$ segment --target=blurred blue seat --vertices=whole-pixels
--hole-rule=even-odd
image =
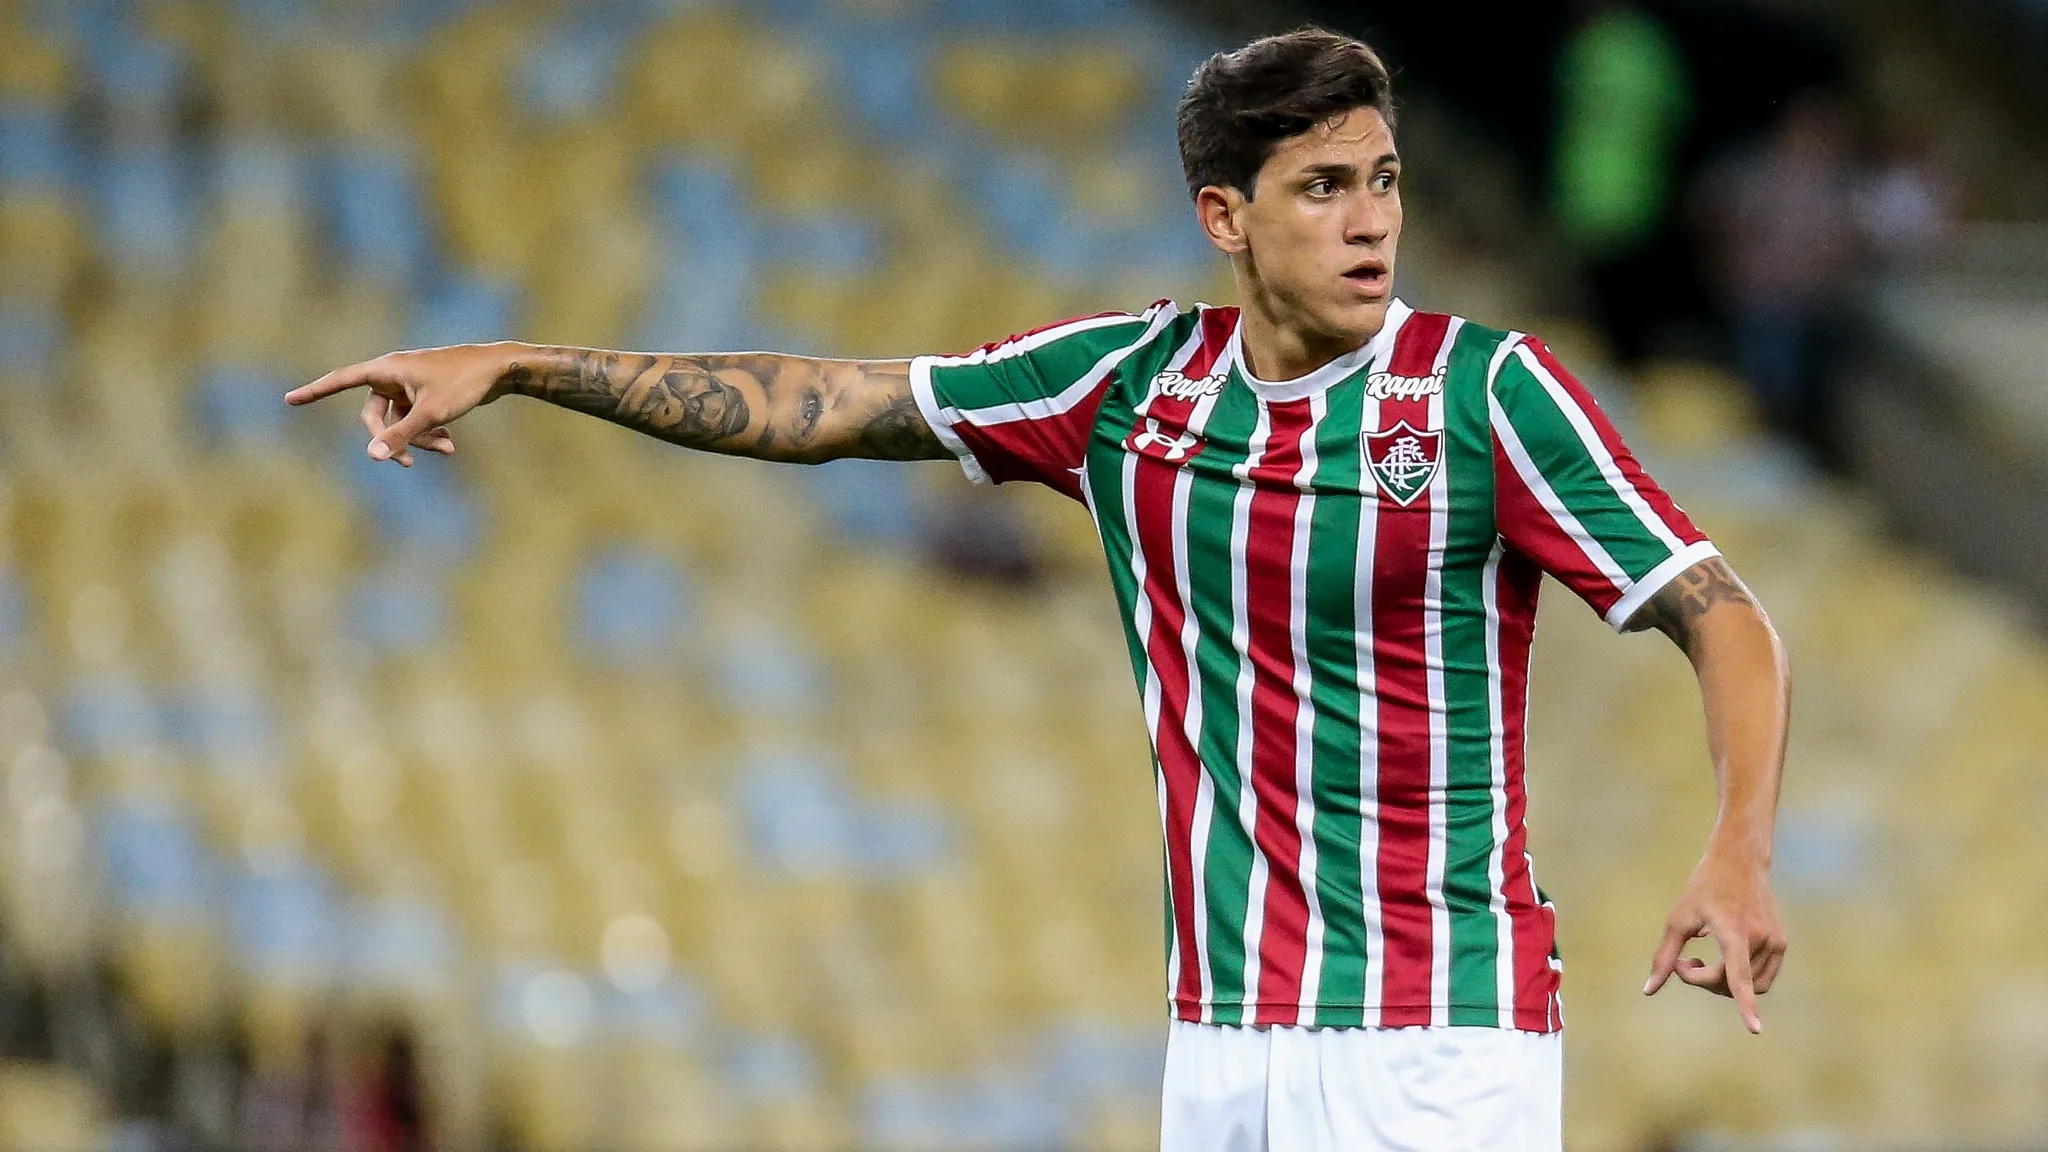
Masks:
[[[365,450],[366,440],[359,430],[343,434],[338,445],[343,461],[349,494],[363,506],[384,538],[411,564],[446,563],[472,554],[481,535],[481,514],[456,469],[439,454],[415,449],[413,468],[405,469],[370,459]]]
[[[680,238],[669,246],[637,330],[640,346],[665,351],[735,350],[773,345],[773,341],[758,338],[763,329],[755,315],[754,298],[759,277],[751,252],[714,249],[707,254]]]
[[[571,6],[556,26],[534,40],[519,69],[519,93],[527,109],[543,120],[576,120],[603,116],[616,91],[621,64],[632,43],[653,15],[644,4],[599,0]]]
[[[708,158],[671,158],[654,167],[651,181],[654,204],[664,223],[686,241],[692,260],[702,263],[755,257],[758,227],[751,204],[741,188],[738,177],[728,163]]]
[[[128,913],[148,917],[190,917],[204,914],[212,891],[214,867],[188,814],[161,803],[113,802],[98,809],[94,823],[95,843],[104,865],[105,889],[114,906]]]
[[[1007,1078],[997,1072],[977,1075],[887,1075],[874,1078],[862,1090],[860,1111],[863,1146],[889,1149],[976,1152],[1005,1152],[1009,1150],[1070,1147],[1073,1135],[1069,1116],[1038,1096],[1035,1085]]]
[[[187,154],[168,144],[121,146],[103,156],[96,183],[98,232],[106,256],[115,266],[167,273],[183,267],[193,249],[195,228]]]
[[[1036,1078],[1046,1099],[1084,1107],[1117,1100],[1142,1100],[1156,1096],[1164,1069],[1165,1027],[1128,1028],[1097,1021],[1069,1021],[1051,1026],[1038,1036],[1039,1068]]]
[[[826,685],[814,653],[798,644],[790,634],[770,631],[751,631],[743,635],[729,638],[719,655],[720,689],[730,707],[743,714],[798,714],[817,705]]]
[[[895,462],[848,459],[831,462],[802,473],[803,482],[833,531],[851,541],[880,548],[901,549],[917,540],[923,523],[910,471]]]
[[[476,276],[445,275],[420,295],[408,320],[404,340],[407,347],[429,347],[504,339],[512,333],[521,301],[515,286]]]
[[[649,296],[638,332],[643,346],[667,350],[737,349],[752,346],[759,327],[753,319],[753,298],[758,278],[760,227],[729,164],[712,159],[670,159],[654,166],[649,185],[664,237],[661,267]]]
[[[214,153],[212,171],[214,195],[225,205],[244,210],[303,211],[307,194],[307,158],[300,150],[278,141],[242,139],[224,141]]]
[[[917,21],[860,21],[848,18],[824,23],[804,36],[831,64],[836,90],[865,127],[891,143],[909,142],[932,127],[934,101],[927,82],[932,45],[929,31]]]
[[[529,959],[519,959],[500,964],[490,999],[493,1027],[504,1033],[527,1036],[547,1047],[562,1048],[581,1046],[592,1036],[597,1020],[593,981],[577,973]]]
[[[278,37],[303,30],[316,24],[321,14],[314,0],[231,0],[240,28],[269,37]]]
[[[222,688],[207,689],[191,696],[183,705],[182,741],[205,764],[243,768],[252,763],[279,771],[285,766],[279,752],[278,717],[271,703],[254,690]]]
[[[684,978],[674,975],[651,988],[630,992],[606,984],[600,1003],[600,1022],[605,1031],[613,1036],[676,1051],[698,1050],[708,1044],[712,1013],[701,990]]]
[[[368,574],[357,582],[350,599],[349,628],[352,637],[376,650],[388,653],[418,652],[437,644],[447,633],[450,615],[444,573],[432,565],[392,566]]]
[[[578,574],[576,596],[576,633],[585,653],[603,663],[627,666],[647,666],[673,656],[690,607],[685,577],[678,565],[659,555],[619,548],[590,559]]]
[[[359,901],[347,912],[347,946],[349,981],[363,990],[419,989],[437,986],[447,979],[458,955],[457,937],[445,909],[421,897],[397,896]]]
[[[57,357],[64,340],[64,319],[55,301],[30,301],[16,300],[0,306],[0,373],[17,375],[40,384],[52,380],[57,371]]]
[[[104,757],[164,745],[166,736],[164,719],[156,701],[136,681],[120,678],[82,680],[72,688],[65,707],[63,729],[66,740],[88,754]]]
[[[1826,901],[1846,901],[1862,896],[1880,900],[1895,892],[1894,878],[1888,875],[1886,865],[1893,855],[1885,850],[1869,816],[1853,811],[1823,809],[1809,806],[1788,808],[1779,818],[1774,871],[1781,889],[1790,897]]]
[[[1062,178],[1050,159],[1033,151],[1011,148],[986,148],[977,162],[971,162],[964,174],[976,203],[994,232],[1017,252],[1028,252],[1059,226],[1066,212]]]
[[[854,854],[863,875],[872,880],[887,882],[904,880],[932,872],[955,858],[959,834],[953,822],[934,801],[904,799],[887,802],[867,802],[860,807],[854,827]]]
[[[732,1035],[722,1061],[729,1086],[738,1097],[757,1106],[794,1103],[816,1098],[821,1086],[822,1073],[819,1059],[808,1043],[793,1035],[761,1031],[749,1031]]]
[[[13,98],[0,97],[0,196],[13,196],[28,192],[52,192],[67,189],[74,183],[77,142],[72,139],[62,106],[27,102]]]
[[[12,571],[0,570],[0,651],[12,650],[26,642],[30,636],[30,615],[28,602],[17,578]]]
[[[238,962],[246,972],[272,980],[323,988],[339,978],[343,939],[332,882],[322,869],[302,861],[273,871],[244,870],[233,880],[228,934]]]
[[[198,439],[213,443],[223,437],[250,447],[281,444],[288,433],[288,411],[279,399],[289,385],[283,378],[264,370],[230,364],[216,364],[201,370],[191,400]]]
[[[804,268],[808,272],[827,275],[852,275],[872,267],[878,260],[883,243],[878,228],[872,219],[850,211],[771,215],[761,221],[759,229],[761,255],[767,261]]]
[[[122,4],[110,15],[94,19],[89,28],[86,57],[91,80],[105,100],[116,139],[129,143],[168,139],[182,110],[188,66],[184,50],[176,44],[141,33],[136,6]]]
[[[413,157],[397,149],[363,148],[340,149],[328,155],[323,166],[321,208],[335,252],[350,270],[401,286],[411,286],[426,270],[430,255],[430,237],[419,191],[419,177]]]
[[[834,770],[822,761],[791,757],[757,760],[740,774],[738,803],[752,854],[765,867],[795,876],[815,877],[848,872],[856,862],[858,812]]]

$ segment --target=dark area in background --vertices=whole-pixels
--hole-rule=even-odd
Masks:
[[[1513,162],[1519,177],[1518,198],[1540,219],[1547,201],[1558,115],[1557,53],[1588,6],[1580,0],[1548,0],[1482,5],[1298,0],[1302,17],[1369,40],[1388,58],[1400,87],[1419,88],[1462,116]],[[1747,5],[1691,0],[1649,0],[1638,5],[1664,22],[1684,53],[1693,93],[1692,118],[1677,150],[1674,186],[1682,194],[1713,161],[1762,135],[1775,123],[1791,97],[1807,88],[1840,86],[1844,55],[1826,32]],[[1717,333],[1722,329],[1693,242],[1692,225],[1681,198],[1651,246],[1672,260],[1665,314],[1656,323],[1709,346],[1676,349],[1693,354],[1726,355]]]

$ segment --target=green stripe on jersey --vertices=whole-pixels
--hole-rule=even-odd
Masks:
[[[1483,582],[1495,540],[1492,442],[1485,377],[1493,354],[1506,334],[1467,323],[1461,327],[1445,368],[1443,460],[1449,508],[1442,574],[1441,644],[1446,712],[1446,845],[1443,890],[1449,917],[1451,956],[1448,996],[1450,1025],[1498,1025],[1498,926],[1492,911],[1491,863],[1495,845],[1492,740],[1493,711]]]
[[[1202,711],[1197,754],[1212,784],[1214,798],[1203,870],[1206,899],[1206,942],[1214,985],[1210,996],[1214,1023],[1234,1025],[1244,1023],[1245,932],[1252,861],[1252,839],[1238,815],[1243,798],[1238,772],[1240,719],[1236,691],[1240,660],[1231,641],[1233,631],[1231,539],[1237,486],[1228,473],[1246,457],[1233,446],[1249,442],[1257,420],[1257,404],[1249,391],[1234,377],[1217,401],[1204,432],[1210,444],[1194,463],[1199,479],[1191,485],[1187,521],[1191,612],[1197,624],[1196,658]]]
[[[1102,358],[1139,340],[1147,326],[1144,318],[1133,316],[1057,338],[1025,354],[1013,354],[975,364],[936,360],[931,368],[936,389],[952,408],[969,410],[1056,396],[1083,378]]]
[[[1331,389],[1326,414],[1316,429],[1317,499],[1311,515],[1307,597],[1309,622],[1306,651],[1312,671],[1310,701],[1314,710],[1312,776],[1317,902],[1325,924],[1317,1008],[1307,1023],[1319,1026],[1361,1026],[1364,1022],[1363,1002],[1367,937],[1360,859],[1362,815],[1359,778],[1362,751],[1357,680],[1356,595],[1358,542],[1364,502],[1355,493],[1374,484],[1362,473],[1364,386],[1355,377]]]

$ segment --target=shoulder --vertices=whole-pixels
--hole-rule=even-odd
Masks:
[[[1193,315],[1193,310],[1183,310],[1171,299],[1161,299],[1141,310],[1132,311],[1113,310],[1071,317],[1049,323],[987,343],[961,359],[989,360],[1006,358],[1046,349],[1078,344],[1112,346],[1145,340],[1160,330]]]
[[[1418,313],[1410,321],[1428,316],[1441,329],[1454,329],[1454,352],[1464,354],[1468,364],[1483,367],[1488,384],[1496,383],[1503,375],[1518,377],[1527,374],[1549,376],[1577,383],[1572,374],[1541,336],[1527,331],[1485,324],[1462,316]]]

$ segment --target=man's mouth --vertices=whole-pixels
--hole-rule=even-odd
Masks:
[[[1388,273],[1385,263],[1375,260],[1362,262],[1343,273],[1343,278],[1355,286],[1372,291],[1378,291],[1386,285]]]

